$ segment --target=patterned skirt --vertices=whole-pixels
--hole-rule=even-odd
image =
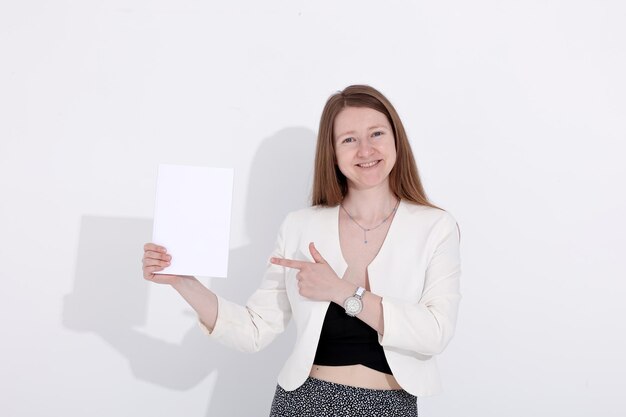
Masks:
[[[271,408],[270,417],[331,417],[363,417],[367,416],[388,417],[418,417],[417,398],[403,390],[380,390],[355,387],[333,383],[309,377],[302,386],[292,391],[286,391],[278,384]]]

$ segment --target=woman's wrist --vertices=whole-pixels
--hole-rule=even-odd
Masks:
[[[341,306],[343,306],[345,300],[349,297],[353,295],[358,287],[356,284],[346,281],[341,280],[341,285],[338,289],[333,300],[332,301]]]
[[[170,284],[173,288],[179,292],[183,291],[187,289],[200,282],[193,276],[186,276],[178,275],[176,279]]]

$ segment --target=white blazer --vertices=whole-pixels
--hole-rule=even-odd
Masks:
[[[369,283],[372,292],[382,297],[384,333],[379,340],[394,376],[403,389],[416,396],[434,395],[442,389],[434,355],[443,351],[454,333],[460,295],[459,291],[460,263],[458,227],[453,217],[445,211],[401,201],[380,251],[368,267]],[[310,373],[325,315],[329,302],[313,301],[299,295],[295,269],[269,264],[259,288],[248,300],[245,307],[233,303],[218,296],[218,317],[212,333],[200,323],[207,334],[224,344],[243,351],[257,351],[268,345],[278,333],[282,333],[293,315],[297,329],[297,337],[293,351],[286,361],[278,377],[278,383],[286,390],[293,390],[302,385]],[[330,208],[312,207],[290,213],[281,225],[273,256],[314,262],[307,247],[311,241],[337,274],[342,278],[347,267],[340,248],[338,225],[339,206]]]

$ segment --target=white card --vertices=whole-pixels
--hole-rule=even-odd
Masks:
[[[153,234],[153,243],[164,246],[172,257],[171,265],[158,273],[163,274],[190,275],[206,277],[227,277],[233,182],[233,169],[184,166],[161,164],[158,169]]]

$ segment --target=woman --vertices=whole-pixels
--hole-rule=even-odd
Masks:
[[[406,133],[395,109],[381,93],[368,86],[354,85],[330,97],[322,113],[316,152],[312,207],[290,213],[281,226],[276,245],[260,287],[243,307],[221,298],[191,277],[154,274],[170,264],[171,257],[163,247],[146,243],[143,263],[144,277],[149,280],[172,285],[198,313],[200,324],[210,336],[225,344],[244,351],[254,351],[264,348],[294,317],[298,334],[294,349],[279,375],[271,416],[417,416],[416,396],[431,395],[441,390],[435,358],[447,345],[454,332],[459,300],[460,257],[458,228],[452,216],[429,202],[422,187]]]

